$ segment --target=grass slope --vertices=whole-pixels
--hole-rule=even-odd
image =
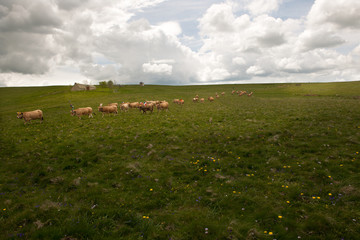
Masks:
[[[0,237],[7,239],[25,238],[30,239],[274,239],[356,239],[359,233],[360,211],[360,154],[360,82],[345,83],[309,84],[222,85],[214,86],[127,86],[117,89],[100,89],[89,92],[70,92],[70,87],[0,88],[0,139],[1,143],[0,192]],[[165,99],[171,102],[175,97],[186,100],[183,107],[170,103],[170,111],[143,115],[137,110],[102,118],[100,113],[92,119],[84,118],[80,120],[69,115],[69,101],[77,107],[91,106],[95,110],[100,103]],[[45,120],[43,124],[37,122],[24,126],[23,121],[16,119],[16,112],[43,109]],[[191,99],[197,94],[205,98],[223,91],[227,93],[214,102],[192,103]],[[231,89],[254,91],[253,97],[231,95]]]

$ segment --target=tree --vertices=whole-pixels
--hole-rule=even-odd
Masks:
[[[107,82],[106,81],[102,81],[100,82],[99,83],[100,87],[104,88],[107,87]]]
[[[110,88],[112,88],[114,84],[115,83],[111,80],[110,79],[107,83],[107,86]]]

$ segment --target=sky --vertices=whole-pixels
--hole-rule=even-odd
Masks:
[[[100,81],[111,80],[118,84],[137,84],[141,82],[148,84],[183,85],[251,83],[318,82],[360,81],[360,0],[354,0],[159,0],[0,0],[0,87],[13,86],[30,86],[71,85],[75,82],[96,84]]]

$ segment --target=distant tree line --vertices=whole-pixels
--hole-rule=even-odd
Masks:
[[[114,84],[115,83],[111,80],[107,81],[103,81],[99,82],[100,87],[104,88],[108,87],[109,88],[113,88]]]

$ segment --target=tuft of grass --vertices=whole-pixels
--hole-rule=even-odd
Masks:
[[[359,82],[346,83],[302,84],[218,85],[214,86],[124,86],[115,91],[105,88],[87,92],[71,92],[69,87],[0,88],[0,161],[0,228],[3,238],[14,239],[22,237],[29,239],[256,239],[356,239],[359,231],[360,211],[359,201],[360,121]],[[95,115],[93,119],[71,117],[69,103],[79,107],[92,107],[96,113],[100,103],[143,101],[147,100],[166,100],[170,102],[170,111],[142,114],[135,109],[112,116]],[[16,118],[16,112],[43,109],[45,121],[41,124],[36,120],[27,125]],[[193,103],[192,98],[196,95],[207,98],[223,91],[227,93],[213,102]],[[252,97],[231,95],[233,89],[255,92]],[[171,103],[174,98],[183,98],[186,103],[182,106]]]

